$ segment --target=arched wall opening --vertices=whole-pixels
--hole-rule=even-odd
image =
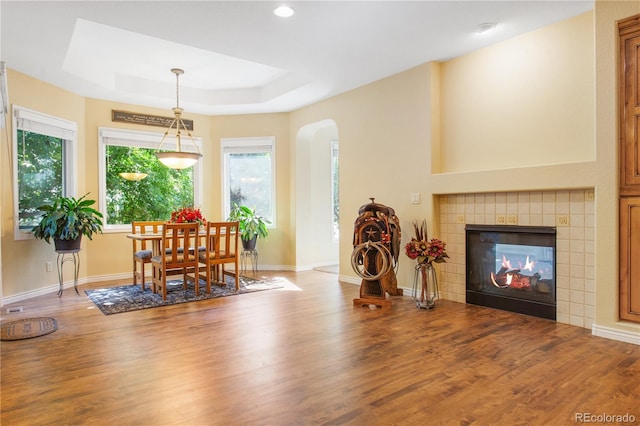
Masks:
[[[296,139],[296,222],[296,270],[307,270],[316,267],[335,265],[339,264],[339,240],[334,238],[333,223],[331,164],[332,145],[339,142],[337,124],[332,120],[327,119],[304,126],[298,132]]]

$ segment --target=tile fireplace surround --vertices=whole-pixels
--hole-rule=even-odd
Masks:
[[[557,300],[556,314],[558,322],[586,328],[592,328],[595,316],[594,245],[595,204],[592,189],[527,192],[441,195],[437,198],[440,214],[440,238],[447,243],[448,261],[437,266],[440,273],[439,287],[443,298],[465,303],[465,224],[483,224],[494,225],[504,219],[509,226],[517,219],[517,225],[528,226],[557,226],[556,278]]]

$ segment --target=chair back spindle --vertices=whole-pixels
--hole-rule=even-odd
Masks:
[[[132,239],[133,267],[133,284],[137,285],[139,278],[142,290],[145,291],[145,266],[151,262],[152,250],[151,243],[149,243],[145,240],[140,240]],[[152,233],[157,234],[161,232],[163,221],[131,221],[132,229],[131,230],[133,234],[141,234]]]
[[[165,223],[162,227],[162,245],[165,249],[165,253],[161,255],[153,257],[151,261],[153,266],[153,282],[156,287],[161,293],[164,300],[166,300],[167,292],[166,278],[170,275],[183,275],[183,288],[187,290],[187,281],[193,281],[195,294],[199,295],[198,272],[199,267],[197,250],[199,238],[199,224],[195,223]]]
[[[239,231],[239,222],[208,222],[206,229],[206,238],[205,251],[199,253],[199,259],[200,263],[205,265],[204,269],[205,273],[200,275],[200,278],[205,279],[207,286],[207,292],[211,292],[211,283],[214,279],[221,285],[226,285],[225,280],[225,276],[230,276],[234,278],[237,291],[239,288]],[[234,264],[234,270],[229,270],[225,268],[225,264]]]

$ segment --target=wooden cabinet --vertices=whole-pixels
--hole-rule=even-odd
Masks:
[[[636,322],[640,322],[640,197],[623,197],[620,201],[620,313],[620,319],[632,321]]]
[[[619,22],[620,46],[620,80],[621,84],[620,93],[620,195],[640,195],[640,146],[639,142],[640,108],[640,15]]]
[[[620,68],[619,112],[620,120],[619,128],[620,140],[619,150],[620,156],[620,219],[619,242],[620,246],[619,297],[619,319],[640,323],[640,14],[619,22]]]

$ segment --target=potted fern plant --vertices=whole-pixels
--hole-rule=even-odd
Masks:
[[[42,239],[49,243],[53,239],[56,251],[63,250],[75,250],[80,249],[82,235],[91,239],[94,233],[102,233],[102,214],[92,207],[96,200],[85,199],[88,193],[78,199],[71,197],[57,197],[53,203],[40,206],[38,210],[43,212],[40,222],[31,230],[36,239]]]
[[[232,222],[239,221],[239,230],[244,250],[255,250],[255,246],[258,238],[266,238],[268,235],[267,225],[271,223],[268,219],[258,214],[254,208],[250,208],[246,206],[234,203],[227,220]]]

